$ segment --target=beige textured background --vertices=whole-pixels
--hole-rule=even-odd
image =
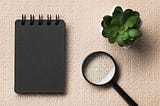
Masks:
[[[120,68],[120,77],[118,82],[127,93],[141,106],[159,106],[160,104],[160,44],[160,13],[160,1],[156,0],[0,0],[0,106],[72,106],[128,106],[125,102],[118,94],[113,88],[100,88],[90,85],[86,82],[82,76],[81,71],[81,64],[84,58],[90,53],[94,51],[101,50],[105,51],[113,55],[117,62]],[[52,14],[54,15],[58,13],[66,22],[67,28],[67,41],[68,39],[67,48],[67,91],[66,95],[19,95],[14,92],[14,37],[14,21],[19,18],[21,18],[21,14],[35,14],[37,19],[39,14]],[[142,29],[144,34],[142,38],[137,41],[137,43],[127,50],[121,48],[116,45],[112,45],[108,43],[106,39],[101,36],[100,29],[100,24],[102,17],[110,11],[112,7],[117,4],[127,8],[131,8],[136,10],[140,12],[143,23]]]

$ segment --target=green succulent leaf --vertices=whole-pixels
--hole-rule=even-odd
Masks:
[[[138,17],[136,16],[132,16],[130,17],[129,17],[125,24],[125,26],[128,26],[130,28],[134,27],[136,24],[138,20]]]
[[[118,19],[114,18],[111,22],[110,25],[111,27],[115,26],[119,27],[117,26],[121,26],[120,21]]]
[[[112,14],[112,16],[107,15],[103,17],[103,22],[102,20],[101,24],[103,28],[102,35],[107,38],[109,39],[107,40],[111,43],[117,42],[119,46],[123,46],[132,44],[138,37],[141,37],[142,33],[140,29],[141,23],[140,14],[136,11],[134,11],[130,9],[128,9],[124,11],[122,9],[120,6],[117,6]]]
[[[107,25],[108,21],[104,20],[101,22],[102,27],[107,27]]]
[[[116,41],[115,38],[110,36],[108,40],[110,43],[114,43]]]
[[[115,7],[114,11],[119,11],[123,13],[123,11],[121,7],[120,6],[116,6],[118,7]]]
[[[120,26],[122,23],[123,15],[123,11],[121,7],[119,6],[117,6],[112,14],[113,18],[118,20]]]
[[[129,29],[128,32],[130,37],[134,38],[135,37],[140,37],[142,34],[140,30],[138,29]]]
[[[115,38],[118,32],[114,31],[115,30],[110,30],[108,33],[109,36],[110,34],[110,38]]]
[[[118,33],[119,27],[107,27],[103,29],[102,34],[104,37],[108,38],[108,39],[110,43],[114,43],[116,39]]]
[[[121,38],[125,41],[129,38],[129,34],[126,32],[125,31],[123,35],[121,35]]]
[[[118,18],[116,19],[121,18],[123,17],[123,11],[121,7],[117,6],[112,14],[113,18]]]
[[[102,34],[104,37],[108,38],[108,34],[107,30],[103,29]]]
[[[123,13],[123,14],[125,17],[134,16],[140,16],[139,12],[131,10],[132,9],[126,9]]]
[[[134,11],[130,9],[126,9],[123,13],[123,24],[127,21],[130,16],[135,16],[139,17],[140,16],[138,12],[136,11]]]
[[[133,11],[134,10],[128,9],[127,9],[122,13],[125,15],[131,16]]]
[[[141,24],[141,19],[139,17],[135,25],[135,27],[140,28]]]
[[[129,35],[126,31],[124,34],[119,34],[116,39],[117,43],[121,46],[122,46],[126,45],[126,41],[127,42],[129,38]]]
[[[123,39],[120,34],[119,34],[117,38],[116,39],[116,43],[117,41],[118,45],[123,46],[125,45],[125,41]]]
[[[107,15],[103,17],[103,22],[102,20],[101,24],[103,27],[107,27],[110,23],[112,19],[112,17],[108,15]]]
[[[109,36],[109,39],[108,39],[110,43],[114,43],[116,40],[116,39],[118,32],[111,32],[113,33],[112,36]]]
[[[110,22],[112,19],[112,17],[108,15],[107,15],[103,17],[103,19]]]

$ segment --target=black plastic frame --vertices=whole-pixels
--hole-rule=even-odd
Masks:
[[[93,85],[100,86],[104,86],[108,84],[114,79],[117,72],[117,65],[113,57],[109,54],[103,51],[95,51],[97,52],[93,52],[86,57],[83,62],[82,67],[82,74],[86,81]],[[115,66],[115,72],[113,77],[109,82],[102,84],[97,84],[93,83],[87,79],[84,73],[85,69],[86,66],[89,58],[93,56],[94,57],[99,54],[103,54],[109,56],[112,60]]]

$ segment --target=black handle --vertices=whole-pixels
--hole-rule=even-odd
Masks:
[[[123,96],[123,98],[129,105],[130,106],[138,106],[138,105],[126,92],[114,81],[111,82],[114,88],[119,94],[119,96],[120,94],[122,98]]]

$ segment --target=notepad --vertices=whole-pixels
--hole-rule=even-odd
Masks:
[[[62,20],[50,20],[52,19],[44,20],[34,20],[34,19],[33,15],[30,20],[26,20],[23,16],[22,20],[16,20],[15,25],[15,92],[18,93],[64,93],[65,89],[65,56],[66,58],[65,51],[65,41],[66,33],[65,22]]]

